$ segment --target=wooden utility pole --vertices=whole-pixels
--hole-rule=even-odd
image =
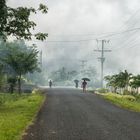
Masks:
[[[98,40],[96,41],[101,41],[102,43],[102,49],[100,50],[95,50],[93,51],[101,52],[101,57],[98,57],[98,58],[101,62],[101,88],[103,88],[103,84],[104,72],[104,64],[105,60],[104,53],[107,52],[111,52],[111,50],[105,50],[104,47],[105,43],[109,43],[109,40]]]

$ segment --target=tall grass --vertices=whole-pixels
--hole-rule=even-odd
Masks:
[[[39,94],[26,94],[22,95],[12,94],[14,95],[6,94],[0,94],[0,103],[1,101],[0,110],[0,140],[20,140],[23,133],[25,129],[32,121],[35,115],[39,109],[45,97]]]
[[[102,96],[106,99],[119,106],[133,111],[140,112],[140,97],[139,95],[135,96],[129,95],[121,95],[113,93],[105,93],[107,94],[102,94]]]

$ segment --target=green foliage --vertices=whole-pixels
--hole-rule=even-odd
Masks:
[[[122,98],[126,99],[130,101],[136,101],[136,98],[134,96],[130,95],[124,95]]]
[[[116,92],[117,88],[122,88],[123,90],[123,88],[127,90],[128,90],[128,86],[130,85],[130,81],[132,78],[132,74],[127,72],[127,71],[126,69],[123,73],[123,71],[118,74],[117,74],[110,76],[110,75],[105,77],[104,79],[107,81],[107,86],[112,87],[114,88],[114,92]]]
[[[6,36],[10,36],[10,35],[14,36],[18,39],[22,39],[21,38],[25,39],[30,40],[32,39],[32,35],[31,30],[34,30],[36,25],[36,23],[35,22],[30,20],[30,16],[33,12],[35,14],[38,12],[36,11],[41,11],[43,13],[47,13],[48,9],[46,5],[40,4],[38,9],[37,10],[31,7],[30,8],[24,7],[12,8],[7,6],[5,0],[1,0],[0,5],[0,36],[2,36],[4,40],[6,40]],[[43,40],[49,35],[45,33],[46,34],[40,33],[36,33],[38,34],[35,34],[36,39]]]
[[[6,84],[6,78],[5,73],[4,75],[1,71],[0,74],[0,90],[4,90],[3,89]]]
[[[38,59],[37,54],[38,56],[38,50],[33,46],[29,47],[24,44],[23,46],[19,41],[19,43],[17,42],[12,42],[10,43],[6,43],[6,45],[3,51],[7,53],[6,54],[4,58],[1,58],[1,60],[13,69],[15,73],[19,75],[22,74],[26,74],[28,72],[33,72],[33,71],[38,69]]]
[[[6,102],[10,102],[17,101],[19,99],[24,97],[24,95],[20,96],[18,95],[20,94],[15,94],[14,92],[14,94],[0,93],[0,105],[4,105]]]
[[[42,13],[47,13],[48,11],[48,9],[46,5],[40,4],[38,10],[42,11]]]
[[[42,40],[45,40],[48,35],[49,34],[43,33],[39,33],[35,34],[36,39],[44,41]]]
[[[4,28],[6,23],[7,23],[6,19],[7,15],[7,11],[6,0],[1,0],[0,3],[0,37],[1,35],[4,39],[6,37],[4,33],[4,29],[6,28]]]
[[[130,81],[130,86],[134,88],[139,88],[140,86],[140,75],[136,75],[138,76],[133,76],[131,82]]]
[[[120,88],[124,89],[123,90],[123,94],[129,95],[130,94],[134,94],[138,93],[138,89],[140,86],[140,75],[137,75],[135,76],[130,73],[129,74],[126,70],[123,72],[119,72],[121,73],[110,76],[106,76],[105,79],[107,82],[107,86],[112,87],[115,89]],[[131,92],[128,90],[128,86],[132,89]],[[116,90],[113,91],[116,92]]]
[[[108,91],[109,90],[105,88],[101,88],[97,90],[99,93],[107,93]]]
[[[123,91],[123,95],[131,95],[133,93],[129,92],[131,91],[125,90]]]
[[[122,95],[114,93],[108,93],[104,94],[101,94],[107,97],[113,98],[111,97],[122,100],[124,99],[125,101],[126,99],[130,101],[136,101],[136,97],[135,97],[131,95]]]
[[[136,98],[139,103],[140,101],[140,94],[135,95]]]
[[[37,88],[35,88],[32,92],[32,94],[42,94],[43,93],[42,90],[41,90]]]
[[[7,81],[10,86],[10,93],[13,93],[14,91],[14,87],[16,86],[17,78],[15,77],[8,77],[8,80]]]
[[[0,98],[0,105],[3,105],[4,104],[6,100],[5,100],[4,96],[1,95]]]
[[[6,43],[4,47],[2,49],[1,47],[1,52],[3,52],[4,56],[0,56],[0,58],[1,62],[8,66],[10,73],[10,75],[13,75],[18,78],[17,79],[19,87],[19,94],[21,91],[20,92],[21,84],[21,76],[26,74],[27,73],[37,71],[39,70],[38,63],[38,51],[35,46],[27,46],[23,43],[25,42],[18,41],[16,42]]]
[[[109,94],[104,94],[103,97],[108,100],[117,105],[124,108],[132,110],[138,112],[140,112],[140,100],[138,100],[138,98],[131,95],[120,95],[113,93],[107,93]]]
[[[0,106],[0,140],[17,140],[21,139],[21,137],[24,131],[27,127],[29,125],[33,122],[32,121],[34,118],[44,100],[44,96],[39,95],[41,94],[29,95],[22,95],[20,96],[16,94],[10,95],[11,94],[6,94],[5,97],[7,101],[6,101],[4,105]],[[14,99],[14,101],[11,99],[16,98],[16,102]],[[1,98],[1,94],[0,96]]]

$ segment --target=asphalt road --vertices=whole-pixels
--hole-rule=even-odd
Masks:
[[[120,108],[106,101],[97,95],[89,93],[83,93],[79,90],[69,89],[49,89],[47,92],[47,99],[39,114],[35,123],[28,131],[28,134],[24,138],[24,140],[140,140],[140,113],[131,112]]]

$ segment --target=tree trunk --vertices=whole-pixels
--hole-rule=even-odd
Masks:
[[[18,93],[21,94],[21,75],[20,73],[18,80]]]
[[[137,90],[136,91],[138,95],[139,92],[139,88],[137,86]]]
[[[117,93],[117,89],[118,88],[114,87],[114,93]]]
[[[10,86],[9,91],[12,95],[13,94],[14,88],[14,87],[11,83]]]

